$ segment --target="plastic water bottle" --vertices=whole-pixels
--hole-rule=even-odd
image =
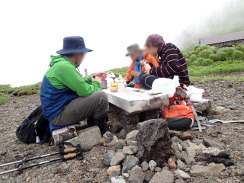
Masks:
[[[119,75],[118,82],[118,87],[119,91],[122,91],[124,88],[124,83],[123,79],[121,75]]]

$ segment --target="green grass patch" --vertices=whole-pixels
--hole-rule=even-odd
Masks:
[[[109,70],[110,71],[116,74],[117,75],[122,75],[122,77],[125,77],[127,73],[127,72],[129,69],[129,67],[123,67],[121,68],[117,68]]]
[[[3,93],[0,93],[0,104],[2,104],[8,101],[9,97],[9,96]]]

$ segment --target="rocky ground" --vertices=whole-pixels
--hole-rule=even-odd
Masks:
[[[107,173],[108,167],[103,164],[104,155],[111,147],[97,146],[88,152],[84,152],[84,160],[72,160],[64,162],[56,162],[15,173],[10,174],[0,175],[0,182],[98,182],[110,182]],[[0,145],[0,164],[7,162],[19,160],[25,157],[30,157],[47,153],[53,152],[57,150],[55,146],[41,145],[36,144],[26,145],[18,141],[15,135],[15,130],[19,123],[23,121],[34,108],[40,104],[38,94],[24,98],[18,98],[12,97],[9,102],[0,106],[0,130],[2,143]],[[200,182],[212,183],[219,182],[229,183],[238,182],[244,182],[244,145],[243,141],[244,135],[244,128],[243,123],[234,123],[230,124],[222,124],[215,127],[209,127],[201,133],[197,131],[189,131],[194,139],[200,139],[207,138],[223,144],[230,152],[230,156],[234,161],[234,166],[218,167],[214,169],[224,169],[217,175],[210,176],[204,175],[198,176],[190,171],[192,165],[187,165],[182,170],[190,176],[190,178],[185,178],[184,181],[197,183]],[[194,83],[194,85],[204,89],[205,90],[204,97],[212,100],[214,110],[217,106],[216,112],[210,117],[226,120],[244,120],[244,82],[219,81],[205,83],[201,82]],[[169,169],[174,175],[174,180],[179,178],[173,170]],[[205,162],[198,163],[194,162],[193,165],[207,165]],[[136,167],[135,172],[141,167]],[[171,132],[171,137],[175,136]],[[16,168],[13,166],[7,168]]]

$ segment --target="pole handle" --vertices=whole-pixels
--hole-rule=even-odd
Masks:
[[[77,153],[70,153],[72,154],[65,155],[64,154],[63,159],[66,160],[74,158],[77,156]]]
[[[76,148],[74,147],[72,148],[65,149],[62,151],[66,154],[71,152],[75,152],[76,150]]]

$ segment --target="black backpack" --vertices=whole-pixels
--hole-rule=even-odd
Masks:
[[[51,135],[48,128],[49,128],[49,121],[47,120],[43,117],[42,108],[43,107],[39,106],[19,125],[16,131],[16,136],[17,136],[19,140],[27,144],[34,143],[36,143],[36,140],[39,136],[40,140],[39,144],[40,143],[42,144],[50,141],[51,137]]]

